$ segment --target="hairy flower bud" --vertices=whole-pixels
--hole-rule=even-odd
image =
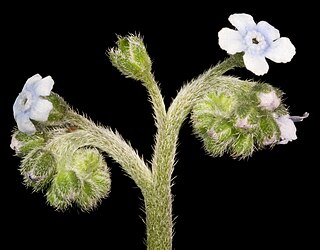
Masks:
[[[96,206],[102,199],[108,196],[111,187],[111,183],[110,174],[108,168],[100,153],[95,149],[79,149],[74,153],[72,162],[77,171],[82,182],[82,186],[76,201],[80,207],[84,210],[90,210]]]
[[[48,187],[53,177],[56,172],[56,162],[55,158],[52,153],[41,149],[39,150],[34,150],[27,155],[22,161],[21,168],[20,166],[20,171],[24,178],[24,182],[27,187],[32,187],[34,191],[39,191],[43,190]]]
[[[77,175],[75,171],[71,170],[60,170],[54,178],[50,187],[47,192],[47,202],[54,207],[59,210],[64,210],[72,205],[79,193],[81,186],[81,182]]]
[[[30,136],[18,130],[16,130],[12,135],[11,143],[10,146],[15,152],[17,156],[22,157],[26,156],[30,151],[35,149],[38,148],[40,149],[44,144],[46,140],[44,134],[40,132],[36,132],[35,134]]]
[[[66,116],[69,109],[69,105],[64,101],[64,99],[57,94],[53,92],[51,92],[51,94],[47,97],[45,98],[48,100],[52,103],[53,107],[53,108],[50,113],[48,119],[46,123],[48,125],[59,125],[63,123],[64,123],[67,118]]]
[[[111,186],[110,174],[106,164],[98,150],[87,148],[80,148],[74,152],[74,153],[68,164],[58,171],[57,175],[55,176],[51,186],[48,190],[47,197],[49,204],[55,207],[59,210],[64,210],[75,203],[81,210],[88,211],[96,207],[101,200],[102,199],[108,196]]]
[[[260,107],[271,111],[275,109],[280,105],[281,101],[279,97],[277,96],[275,91],[271,91],[267,93],[260,92],[258,95],[260,102]]]
[[[130,36],[123,37],[119,36],[117,43],[117,48],[113,48],[109,50],[109,56],[112,63],[118,70],[126,76],[138,80],[143,80],[145,76],[151,72],[151,66],[152,64],[141,37],[136,35],[128,35]]]

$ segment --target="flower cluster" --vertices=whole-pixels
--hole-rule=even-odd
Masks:
[[[87,148],[83,145],[75,140],[68,139],[78,128],[73,121],[72,112],[70,108],[62,98],[55,93],[51,92],[54,82],[50,76],[42,78],[38,73],[27,80],[21,92],[16,99],[13,107],[14,117],[17,123],[17,129],[14,130],[10,146],[16,153],[16,155],[22,158],[20,169],[25,185],[31,188],[36,192],[45,192],[49,204],[59,210],[64,210],[74,204],[82,210],[87,211],[93,209],[99,202],[103,198],[107,196],[110,190],[110,174],[107,166],[101,154],[97,149]]]
[[[229,78],[223,78],[216,84],[214,89],[208,93],[195,105],[191,116],[195,133],[199,138],[203,140],[206,151],[211,155],[216,156],[220,156],[225,153],[229,153],[235,158],[244,158],[250,156],[255,149],[261,149],[268,145],[272,146],[276,144],[285,144],[293,140],[297,139],[294,121],[301,121],[309,115],[306,112],[302,117],[298,116],[293,117],[289,116],[288,111],[282,103],[281,98],[283,94],[280,90],[275,88],[268,84],[257,83],[249,81],[234,80]]]

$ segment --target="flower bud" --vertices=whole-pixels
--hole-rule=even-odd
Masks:
[[[257,136],[257,142],[259,146],[275,145],[278,141],[280,134],[279,128],[273,116],[269,115],[266,112],[265,115],[261,116],[259,120],[259,133],[255,136]]]
[[[254,142],[253,133],[248,133],[244,134],[240,134],[237,138],[232,145],[231,155],[235,158],[244,158],[251,155],[253,153],[254,147]]]
[[[17,156],[22,157],[26,156],[31,150],[38,148],[40,149],[45,143],[45,138],[44,134],[40,132],[36,132],[36,133],[30,136],[17,130],[13,133],[10,146],[15,152]]]
[[[54,178],[50,187],[47,192],[47,200],[51,206],[55,207],[58,210],[64,210],[71,206],[76,199],[80,191],[81,186],[81,182],[74,170],[60,170]]]
[[[80,179],[82,180],[82,186],[76,200],[77,205],[83,210],[87,211],[92,209],[97,206],[101,199],[107,197],[109,193],[111,187],[111,183],[110,174],[106,164],[98,150],[94,149],[81,148],[76,151],[73,156],[72,164],[77,171]]]
[[[111,183],[110,174],[107,172],[102,170],[98,170],[83,182],[83,185],[79,194],[76,201],[78,205],[82,210],[87,211],[91,210],[97,206],[101,201],[104,198],[108,196],[111,187]]]
[[[64,99],[57,94],[53,92],[51,92],[51,94],[47,97],[45,98],[48,100],[52,103],[53,107],[53,108],[50,113],[47,122],[46,120],[46,125],[59,125],[65,122],[67,113],[68,109],[69,111],[69,106],[64,100]]]
[[[275,91],[271,91],[267,93],[264,93],[262,92],[258,94],[258,97],[260,101],[260,105],[259,105],[262,109],[266,109],[272,111],[274,110],[280,105],[281,101],[279,97],[277,96]]]
[[[109,56],[112,63],[118,70],[126,76],[138,80],[143,80],[151,71],[151,66],[152,64],[141,37],[134,35],[130,35],[125,37],[118,37],[117,48],[113,48],[109,50]]]
[[[34,191],[40,191],[45,189],[50,183],[53,177],[56,172],[56,162],[54,156],[48,151],[41,150],[37,150],[31,152],[28,156],[23,159],[20,169],[21,174],[24,176],[24,182],[26,186],[32,187]]]
[[[100,201],[108,195],[110,190],[111,184],[110,175],[107,166],[98,150],[87,148],[81,148],[76,150],[67,165],[63,169],[59,170],[47,192],[47,199],[50,205],[59,210],[64,210],[73,205],[77,206],[84,211],[89,211],[96,207]]]

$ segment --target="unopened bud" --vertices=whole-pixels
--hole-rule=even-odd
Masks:
[[[145,76],[151,72],[151,66],[152,64],[141,37],[136,35],[130,35],[125,37],[118,37],[117,46],[118,47],[110,49],[109,54],[110,59],[113,65],[122,73],[126,76],[138,80],[143,80]]]
[[[76,150],[66,166],[60,170],[58,172],[54,178],[50,187],[47,192],[47,199],[50,204],[58,210],[64,210],[73,205],[75,205],[84,211],[89,211],[96,207],[102,199],[108,196],[110,190],[111,184],[110,174],[106,164],[98,150],[89,148],[81,148]]]
[[[27,157],[23,159],[20,169],[21,174],[24,176],[24,182],[26,186],[32,187],[34,191],[39,191],[43,190],[48,187],[53,177],[56,172],[56,162],[54,156],[48,151],[42,150],[38,150],[33,153],[31,152]]]
[[[44,145],[46,140],[44,134],[40,132],[36,132],[36,133],[32,135],[28,135],[18,130],[13,133],[10,146],[15,152],[17,156],[22,157],[27,155],[30,151],[38,148],[39,149]]]

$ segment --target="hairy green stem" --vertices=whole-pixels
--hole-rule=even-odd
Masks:
[[[143,85],[147,88],[153,108],[154,111],[156,124],[157,128],[162,125],[165,119],[166,114],[166,110],[163,98],[159,87],[152,74],[153,73],[149,73],[144,79]]]
[[[75,113],[71,113],[71,118],[75,123],[80,126],[80,129],[70,133],[70,138],[68,139],[75,142],[73,143],[83,146],[91,146],[96,147],[107,153],[114,160],[119,163],[122,168],[125,172],[128,175],[132,178],[143,193],[150,188],[152,181],[152,175],[150,169],[139,155],[133,149],[118,133],[106,128],[100,126],[96,126],[93,122]]]
[[[172,249],[173,228],[172,213],[172,206],[171,187],[170,183],[163,183],[160,185],[154,184],[152,189],[148,190],[147,195],[144,196],[145,202],[146,224],[146,244],[148,250],[167,250]]]
[[[193,106],[206,91],[210,89],[215,82],[214,80],[216,79],[227,71],[235,67],[243,67],[242,57],[238,54],[235,55],[230,57],[221,63],[211,68],[194,80],[182,87],[174,100],[168,110],[165,123],[163,128],[158,130],[156,137],[156,143],[152,163],[152,171],[155,178],[160,180],[167,179],[171,176],[174,163],[174,159],[179,132],[182,125],[187,116],[190,112]]]
[[[164,124],[160,127],[156,136],[156,144],[152,161],[153,189],[147,192],[149,195],[145,196],[146,212],[147,240],[148,250],[172,250],[173,228],[172,209],[171,180],[173,169],[179,132],[182,125],[187,116],[190,112],[194,104],[214,83],[214,79],[231,69],[238,66],[242,66],[242,59],[237,55],[229,58],[216,66],[211,68],[199,77],[183,87],[180,91],[168,110]]]

